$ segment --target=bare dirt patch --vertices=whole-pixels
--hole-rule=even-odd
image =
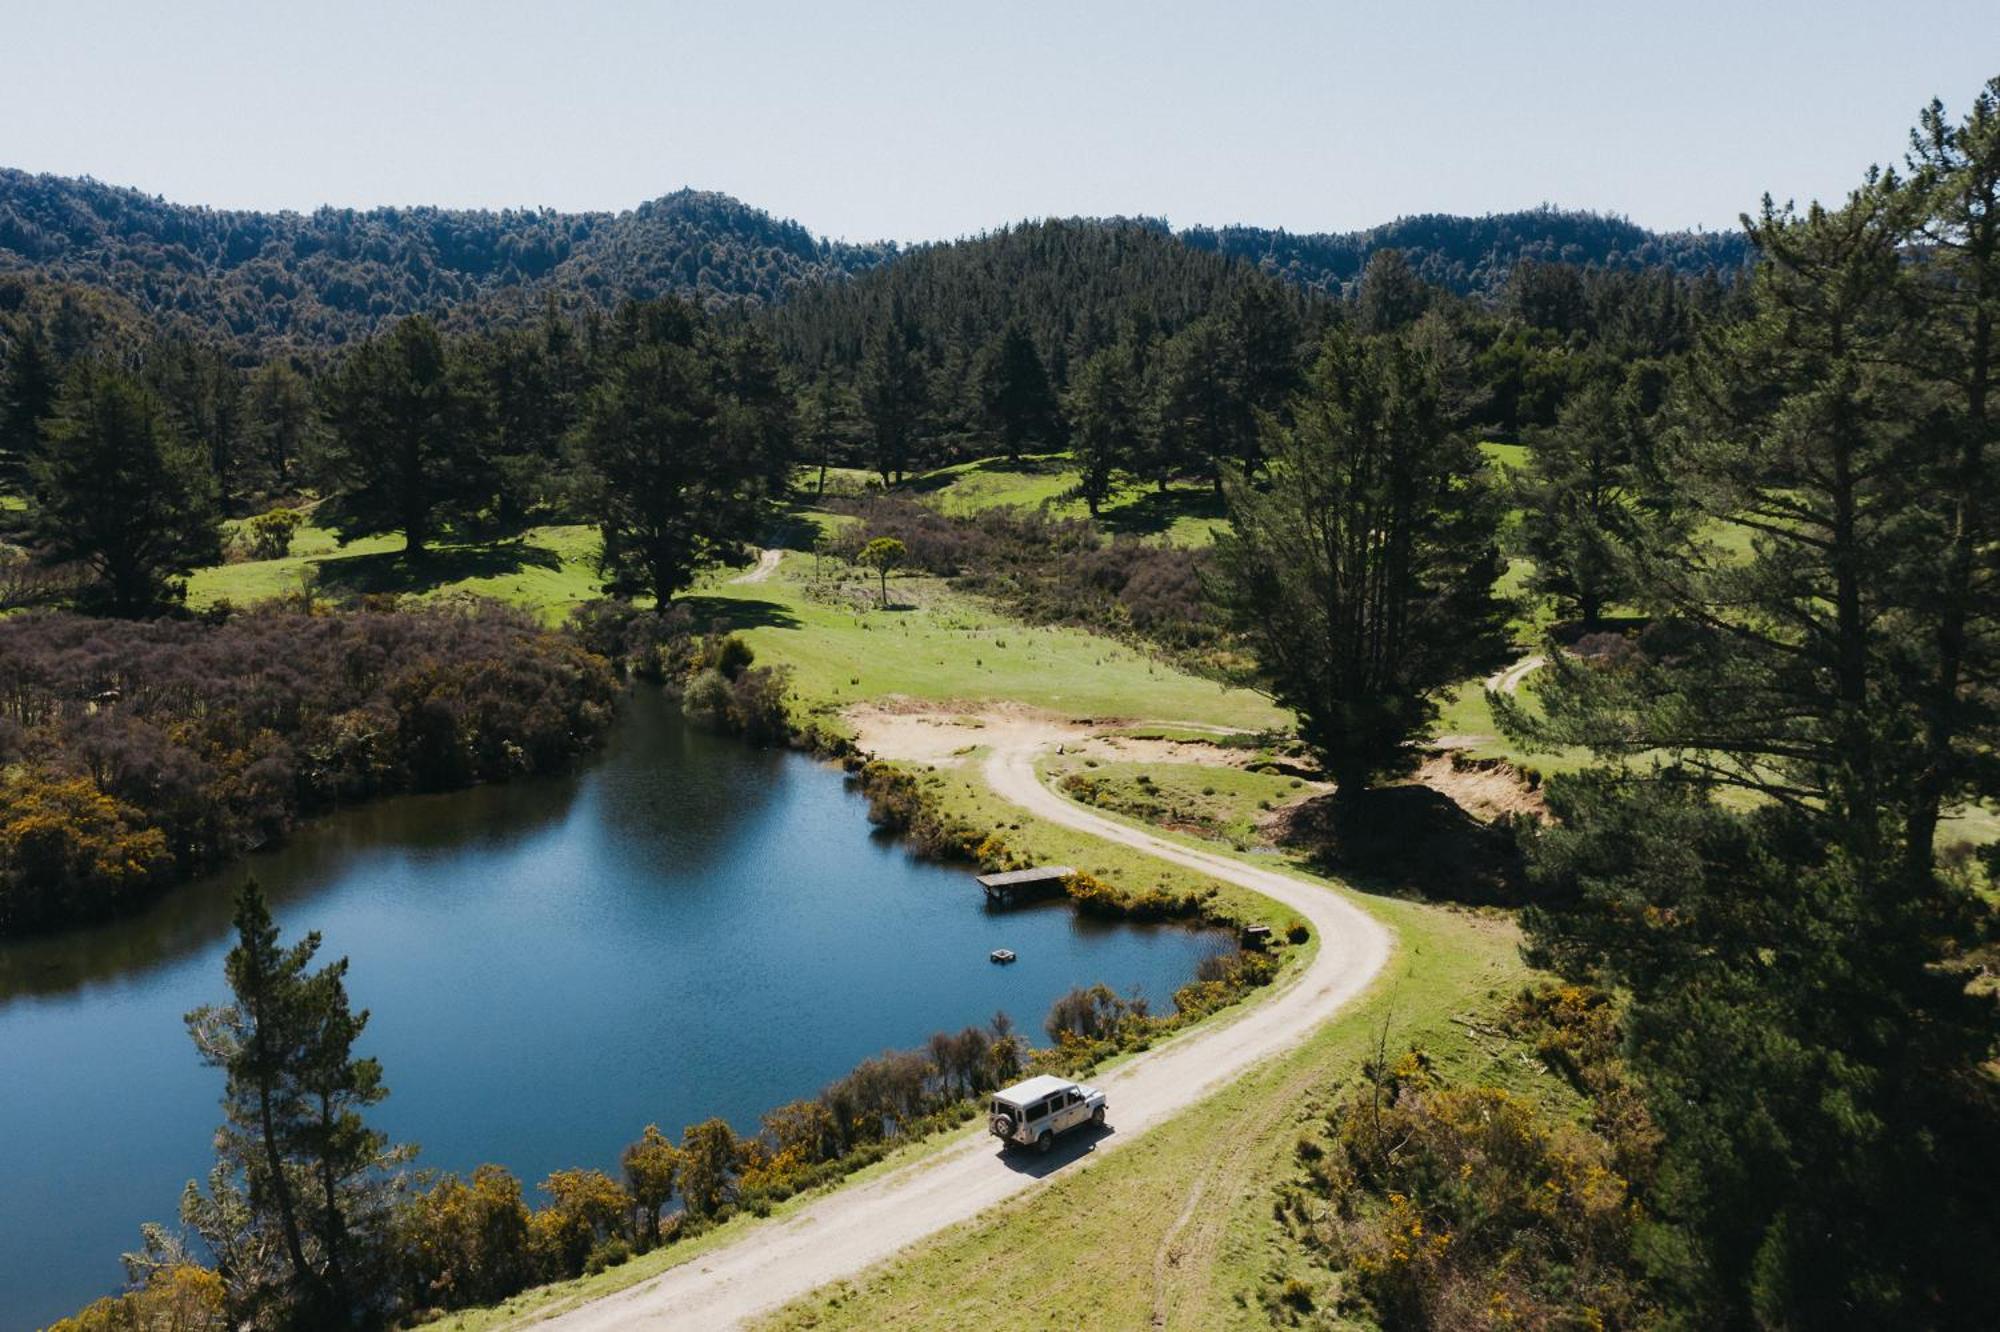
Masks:
[[[1142,738],[1107,733],[1130,723],[1120,719],[1077,719],[1017,704],[969,703],[959,705],[893,696],[847,708],[843,714],[854,730],[857,747],[876,758],[955,766],[975,749],[1017,749],[1027,747],[1106,761],[1245,767],[1258,757],[1253,751],[1194,740]]]
[[[1487,822],[1522,814],[1545,819],[1549,810],[1540,790],[1512,765],[1502,760],[1473,760],[1447,752],[1427,759],[1416,772],[1416,781],[1444,795],[1473,816]]]

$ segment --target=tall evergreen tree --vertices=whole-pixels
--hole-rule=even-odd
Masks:
[[[899,483],[912,465],[920,424],[926,413],[928,399],[922,366],[916,355],[914,331],[897,310],[870,334],[860,371],[858,389],[861,411],[872,433],[870,460],[886,485]]]
[[[1121,345],[1106,348],[1085,361],[1070,390],[1068,402],[1074,456],[1082,474],[1079,488],[1091,514],[1096,517],[1119,475],[1140,465],[1144,446],[1137,386],[1132,382],[1130,351]]]
[[[44,421],[53,413],[61,386],[61,374],[47,340],[37,325],[30,324],[15,337],[7,355],[4,373],[0,373],[0,493],[26,486],[30,464],[40,455]]]
[[[1361,331],[1372,334],[1392,333],[1407,327],[1425,312],[1431,303],[1432,292],[1417,275],[1400,249],[1382,248],[1370,254],[1356,297],[1356,322]]]
[[[1167,341],[1158,363],[1154,480],[1161,484],[1180,471],[1208,478],[1220,493],[1225,468],[1252,452],[1257,424],[1244,390],[1237,349],[1220,319],[1204,316]]]
[[[1921,372],[1935,394],[1935,413],[1925,428],[1931,446],[1926,480],[1936,498],[1938,563],[1916,571],[1922,592],[1938,598],[1923,707],[1923,761],[1916,777],[1906,838],[1913,878],[1929,877],[1940,818],[1953,798],[1981,785],[1981,769],[2000,745],[2000,719],[1987,684],[2000,676],[2000,579],[1992,544],[2000,478],[2000,291],[2000,77],[1983,88],[1961,124],[1949,121],[1940,102],[1927,107],[1912,137],[1912,186],[1902,197],[1922,264],[1912,285],[1924,314],[1919,342]]]
[[[604,543],[601,564],[607,588],[621,595],[649,594],[662,610],[706,561],[737,558],[757,533],[782,472],[766,437],[732,420],[757,421],[770,407],[745,406],[718,389],[729,377],[703,342],[689,341],[644,345],[624,354],[586,401],[575,441],[586,476],[586,507],[600,526]]]
[[[214,479],[218,505],[227,513],[241,485],[240,468],[244,429],[244,398],[242,377],[219,347],[174,340],[157,349],[148,361],[147,371],[181,438],[204,454]]]
[[[120,372],[84,362],[70,374],[46,428],[46,446],[29,470],[34,497],[32,524],[37,543],[47,559],[87,565],[99,580],[94,595],[114,615],[136,616],[182,597],[185,575],[199,565],[219,558],[221,545],[213,482],[206,460],[177,437],[161,405],[149,389]]]
[[[1017,459],[1029,447],[1053,448],[1059,441],[1061,424],[1057,399],[1046,369],[1023,323],[1010,321],[988,353],[982,383],[982,400],[988,420],[997,433],[1002,451],[1009,459]]]
[[[1686,377],[1664,462],[1674,501],[1693,523],[1642,546],[1645,596],[1655,624],[1625,651],[1591,662],[1555,657],[1539,720],[1502,701],[1501,720],[1517,737],[1585,745],[1621,763],[1550,784],[1558,824],[1537,839],[1532,863],[1544,884],[1577,904],[1530,917],[1531,936],[1546,959],[1630,994],[1628,1055],[1664,1134],[1648,1252],[1659,1278],[1694,1322],[1772,1326],[1980,1326],[2000,1295],[1988,1254],[2000,1233],[1983,1181],[2000,1174],[2000,1099],[1989,1069],[1997,1029],[1993,1001],[1971,994],[1956,959],[1980,938],[1981,906],[1962,877],[1935,871],[1933,804],[1991,792],[1986,765],[1959,761],[1985,711],[1974,665],[1943,700],[1940,644],[1994,642],[1988,550],[1973,552],[1970,578],[1951,577],[1953,549],[1977,524],[1991,478],[1973,476],[1963,497],[1939,486],[1965,465],[1964,396],[1940,415],[1938,389],[1915,373],[1974,325],[1939,318],[1912,288],[1933,276],[1911,240],[1903,186],[1876,177],[1840,208],[1765,213],[1750,226],[1761,256],[1748,320],[1707,335]],[[1716,539],[1729,530],[1749,534],[1749,550]]]
[[[1293,406],[1294,424],[1267,430],[1270,482],[1261,488],[1233,470],[1224,489],[1234,529],[1215,543],[1215,591],[1253,651],[1273,697],[1298,714],[1300,735],[1334,778],[1341,799],[1358,798],[1378,777],[1403,771],[1414,761],[1411,745],[1435,717],[1438,694],[1503,657],[1505,605],[1495,597],[1497,512],[1476,447],[1448,431],[1439,415],[1435,379],[1427,361],[1400,341],[1331,335]]]
[[[1636,590],[1630,553],[1650,455],[1650,425],[1639,406],[1637,389],[1596,380],[1564,407],[1555,426],[1536,435],[1524,473],[1515,483],[1522,514],[1516,533],[1518,549],[1534,563],[1528,586],[1534,592],[1575,607],[1584,630],[1599,628],[1604,607]]]
[[[317,932],[284,946],[260,890],[252,880],[239,893],[235,916],[236,942],[224,963],[233,1001],[189,1012],[187,1026],[205,1062],[225,1071],[224,1123],[217,1135],[218,1169],[208,1196],[191,1183],[182,1213],[221,1257],[256,1269],[222,1272],[227,1287],[252,1306],[235,1312],[281,1327],[338,1327],[354,1324],[381,1293],[371,1268],[379,1254],[386,1214],[380,1171],[395,1160],[382,1135],[368,1128],[359,1113],[385,1096],[377,1061],[353,1058],[352,1047],[369,1015],[350,1011],[344,985],[345,959],[315,971],[310,968],[321,942]],[[260,1246],[246,1237],[260,1231],[268,1240]]]
[[[268,362],[252,374],[246,389],[245,460],[255,469],[259,483],[283,495],[293,490],[299,469],[316,451],[321,430],[318,411],[309,382],[284,359]]]
[[[824,495],[828,470],[836,457],[843,453],[853,434],[855,407],[851,399],[830,374],[820,373],[800,406],[798,430],[802,459],[817,469],[815,495]]]
[[[323,483],[334,493],[322,512],[344,540],[386,532],[402,532],[409,556],[421,558],[442,526],[468,517],[493,490],[486,466],[486,423],[482,393],[465,366],[458,365],[434,324],[414,315],[356,349],[332,376],[328,391],[328,419],[331,435],[323,462]]]

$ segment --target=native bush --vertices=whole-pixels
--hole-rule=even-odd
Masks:
[[[1608,1144],[1585,1129],[1547,1117],[1533,1102],[1499,1087],[1451,1085],[1440,1080],[1420,1052],[1411,1051],[1386,1068],[1371,1064],[1366,1077],[1343,1096],[1326,1122],[1332,1150],[1300,1156],[1307,1182],[1285,1211],[1330,1261],[1345,1269],[1384,1327],[1421,1327],[1490,1325],[1628,1327],[1647,1321],[1632,1246],[1640,1215]]]
[[[593,742],[611,720],[616,684],[602,657],[512,610],[484,603],[467,607],[313,613],[276,607],[219,620],[105,621],[58,613],[31,613],[0,620],[0,743],[12,757],[0,821],[0,936],[97,918],[132,905],[165,884],[283,835],[302,817],[353,800],[410,790],[439,790],[556,769]]]
[[[503,1167],[488,1164],[477,1167],[469,1180],[447,1173],[426,1189],[414,1191],[398,1211],[392,1231],[396,1263],[405,1298],[411,1307],[451,1309],[497,1302],[524,1288],[539,1277],[537,1258],[530,1245],[530,1213],[523,1201],[520,1181]]]
[[[1121,537],[1106,538],[1094,522],[1082,519],[1053,519],[1027,509],[1002,508],[953,519],[914,501],[893,497],[874,497],[841,503],[863,520],[846,528],[831,546],[834,553],[853,561],[872,539],[896,539],[904,543],[906,566],[953,581],[961,589],[992,597],[1031,623],[1068,624],[1145,639],[1175,650],[1207,648],[1219,635],[1201,586],[1206,552]]]

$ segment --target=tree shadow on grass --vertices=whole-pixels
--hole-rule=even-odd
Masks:
[[[799,628],[800,622],[789,608],[780,603],[763,599],[701,595],[688,595],[676,599],[675,605],[687,609],[695,628],[704,632],[730,632],[757,627]]]
[[[400,551],[318,559],[314,563],[319,587],[327,592],[357,595],[418,594],[461,581],[517,574],[531,568],[558,571],[564,562],[556,552],[518,539],[505,542],[439,546],[416,558]]]
[[[1116,535],[1144,536],[1161,534],[1183,519],[1222,519],[1227,515],[1222,499],[1211,490],[1171,489],[1164,492],[1152,491],[1133,501],[1105,511],[1098,518],[1099,525]]]

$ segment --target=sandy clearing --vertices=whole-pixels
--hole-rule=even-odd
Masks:
[[[1103,733],[1124,723],[1077,720],[1016,704],[951,705],[901,697],[892,697],[848,708],[843,715],[853,728],[858,748],[874,757],[926,763],[944,767],[963,765],[974,748],[994,750],[1029,746],[1108,761],[1242,767],[1258,758],[1257,752],[1195,741],[1144,738]]]
[[[1363,991],[1385,965],[1391,950],[1390,931],[1358,907],[1323,886],[1152,836],[1070,803],[1042,784],[1034,769],[1036,756],[1084,728],[1025,710],[984,716],[976,729],[937,721],[931,727],[948,738],[989,747],[983,773],[995,792],[1040,817],[1261,892],[1304,916],[1320,938],[1320,948],[1308,969],[1240,1015],[1170,1041],[1098,1080],[1109,1096],[1110,1129],[1094,1138],[1079,1133],[1047,1158],[1003,1154],[981,1130],[969,1131],[942,1152],[868,1182],[839,1189],[782,1221],[754,1228],[739,1240],[628,1289],[556,1315],[545,1323],[574,1332],[630,1328],[716,1328],[737,1326],[837,1279],[853,1276],[918,1241],[1036,1187],[1049,1173],[1081,1170],[1270,1057],[1291,1049]],[[919,730],[902,737],[943,743]]]
[[[747,571],[728,580],[732,584],[753,584],[767,581],[778,568],[783,554],[782,549],[773,548],[761,550],[756,563]]]

